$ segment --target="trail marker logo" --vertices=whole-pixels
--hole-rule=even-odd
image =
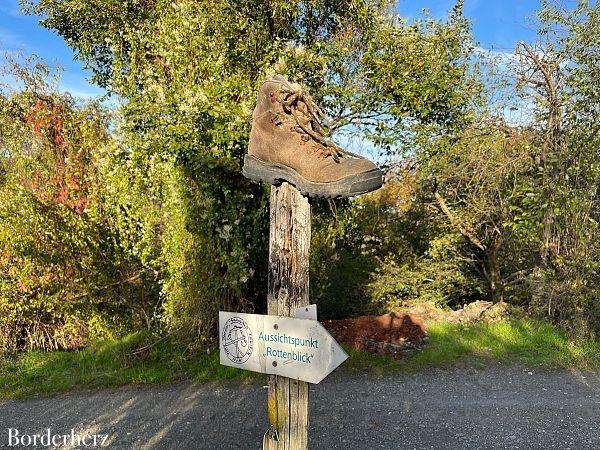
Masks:
[[[229,360],[237,364],[241,364],[247,361],[251,355],[253,350],[253,339],[251,331],[244,320],[238,317],[231,317],[224,325],[221,337],[222,346]]]

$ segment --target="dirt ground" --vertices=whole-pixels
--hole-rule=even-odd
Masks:
[[[484,369],[467,368],[425,369],[412,373],[400,372],[378,376],[369,371],[359,374],[337,370],[319,384],[310,386],[309,403],[309,448],[317,450],[398,449],[600,449],[600,375],[592,373],[492,364]],[[49,428],[53,434],[108,435],[108,449],[166,449],[260,449],[263,435],[268,429],[266,378],[245,383],[238,380],[198,383],[188,382],[147,386],[132,385],[114,389],[76,391],[49,398],[43,397],[17,401],[0,400],[0,447],[9,446],[8,428],[18,429],[21,435],[43,434]]]
[[[476,301],[465,305],[457,310],[443,309],[429,303],[420,303],[403,308],[398,312],[412,314],[417,317],[426,324],[434,322],[453,323],[472,323],[480,321],[489,322],[493,322],[509,315],[509,306],[505,303],[494,303],[487,301]]]
[[[402,353],[422,345],[427,338],[426,327],[418,317],[410,314],[393,312],[379,316],[365,316],[349,319],[324,321],[323,324],[337,341],[357,349],[366,350],[375,354],[386,354],[396,357],[401,357]]]
[[[507,314],[506,304],[495,304],[484,301],[478,301],[469,304],[457,310],[447,310],[436,307],[430,304],[420,304],[378,316],[364,316],[348,319],[324,321],[323,324],[337,341],[360,350],[365,350],[378,355],[389,355],[396,358],[401,358],[404,353],[420,348],[426,343],[428,337],[426,324],[434,322],[457,323],[471,323],[479,321],[495,321]]]

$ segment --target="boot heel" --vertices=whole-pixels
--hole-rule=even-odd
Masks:
[[[255,181],[264,181],[271,184],[277,185],[281,184],[281,180],[277,178],[272,169],[265,163],[254,157],[249,155],[245,155],[244,160],[244,164],[242,170],[244,176]]]

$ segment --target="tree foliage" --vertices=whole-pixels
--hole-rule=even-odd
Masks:
[[[129,167],[133,191],[119,198],[128,212],[140,215],[140,225],[148,237],[157,231],[158,246],[152,266],[164,266],[164,322],[171,328],[182,328],[206,335],[212,328],[219,308],[260,309],[264,306],[267,223],[265,190],[241,177],[241,162],[247,146],[250,118],[258,87],[267,76],[280,73],[305,84],[332,117],[331,132],[361,134],[383,149],[405,148],[419,127],[440,133],[464,121],[465,91],[471,88],[467,75],[468,29],[458,6],[446,23],[429,20],[408,24],[393,13],[389,2],[377,0],[288,0],[239,2],[226,0],[208,2],[131,0],[126,2],[77,0],[43,0],[27,3],[30,11],[44,16],[43,25],[58,32],[93,71],[96,81],[123,99],[119,129],[121,152],[118,167]],[[162,165],[177,181],[147,176],[153,163]],[[155,206],[146,200],[157,190],[164,194]],[[329,227],[323,211],[322,227]]]
[[[532,113],[529,120],[515,123],[493,102],[495,85],[478,62],[460,0],[444,22],[427,18],[408,22],[394,13],[392,1],[380,0],[167,1],[163,0],[21,0],[28,11],[43,16],[42,25],[59,33],[93,73],[93,80],[112,94],[120,106],[110,113],[97,105],[83,105],[46,87],[40,74],[27,78],[22,90],[2,93],[1,138],[5,153],[1,156],[2,278],[0,300],[5,312],[2,333],[6,348],[67,346],[66,342],[83,342],[88,336],[143,326],[183,333],[203,345],[210,341],[219,308],[263,312],[266,293],[267,188],[249,182],[240,174],[257,91],[264,79],[278,72],[302,83],[331,116],[329,131],[344,144],[356,138],[386,166],[386,184],[379,192],[357,199],[334,203],[314,201],[311,296],[320,306],[321,317],[340,317],[388,309],[419,300],[453,307],[481,298],[511,302],[588,334],[600,331],[598,299],[599,64],[598,6],[582,1],[572,10],[545,2],[540,13],[539,42],[520,45],[508,60],[506,94]]]
[[[133,327],[146,327],[150,325],[150,314],[159,297],[152,274],[128,248],[115,226],[115,215],[107,207],[102,176],[102,157],[110,143],[107,112],[94,103],[80,104],[67,94],[59,94],[53,85],[47,83],[48,68],[34,61],[25,66],[13,62],[11,73],[14,82],[22,86],[17,91],[5,89],[0,92],[0,164],[2,175],[0,188],[0,350],[23,348],[55,349],[81,346],[91,338],[104,336]]]

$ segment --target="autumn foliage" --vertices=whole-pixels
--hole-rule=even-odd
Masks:
[[[21,82],[25,85],[17,91],[6,89],[0,94],[0,143],[3,153],[1,158],[0,203],[0,351],[21,348],[72,348],[84,345],[90,338],[112,334],[135,323],[148,302],[156,301],[156,293],[143,286],[144,270],[132,255],[124,248],[105,203],[99,168],[103,153],[110,143],[108,130],[109,116],[99,105],[78,103],[69,95],[59,93],[46,83],[41,65],[35,66]]]

